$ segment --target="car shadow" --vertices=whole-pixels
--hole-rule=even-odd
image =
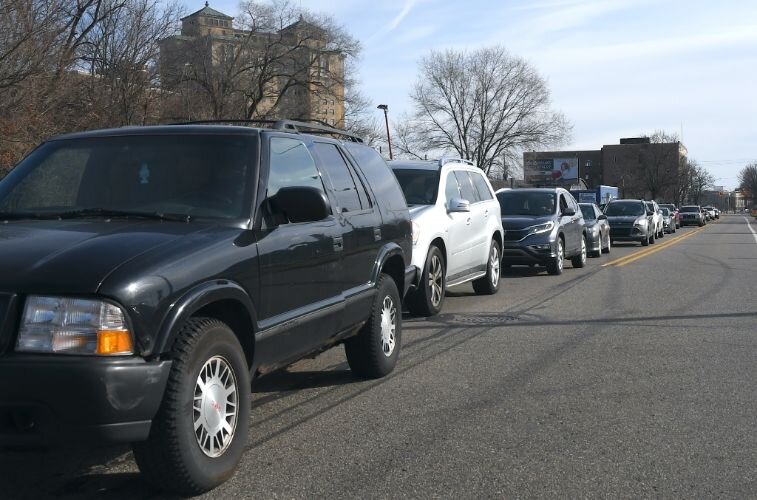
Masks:
[[[312,371],[293,371],[283,370],[269,374],[254,381],[252,385],[252,393],[279,393],[283,391],[289,391],[329,387],[349,384],[361,381],[362,380],[354,376],[345,363],[336,369]]]

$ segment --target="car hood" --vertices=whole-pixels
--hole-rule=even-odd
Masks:
[[[148,251],[198,231],[202,226],[178,222],[103,220],[76,220],[56,221],[15,221],[0,225],[0,290],[19,293],[52,293],[80,294],[95,293],[107,276],[128,261]]]
[[[555,220],[553,216],[534,216],[512,215],[504,215],[501,217],[503,228],[506,230],[515,230],[522,229]]]

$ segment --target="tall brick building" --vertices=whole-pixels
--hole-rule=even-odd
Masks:
[[[254,117],[316,120],[338,127],[344,127],[344,54],[327,48],[328,33],[302,18],[280,30],[269,32],[252,32],[235,28],[231,17],[210,7],[206,1],[205,7],[183,18],[180,34],[162,40],[160,46],[160,70],[163,87],[168,90],[181,89],[191,80],[195,83],[204,77],[215,78],[219,85],[232,84],[254,90],[261,73],[273,75],[262,88],[261,100]],[[251,98],[238,91],[233,107],[224,118],[239,117],[240,108],[250,106]]]

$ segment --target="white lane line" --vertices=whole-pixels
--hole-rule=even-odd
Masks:
[[[755,240],[756,244],[757,242],[757,232],[753,229],[749,220],[747,217],[744,217],[744,219]]]

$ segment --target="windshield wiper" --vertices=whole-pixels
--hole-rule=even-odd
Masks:
[[[29,219],[42,220],[57,219],[60,217],[56,214],[52,214],[31,212],[0,212],[0,220],[18,220]]]
[[[83,209],[75,210],[55,214],[55,218],[65,219],[91,217],[102,217],[109,218],[113,217],[126,218],[138,218],[169,221],[184,222],[190,222],[191,216],[184,214],[176,214],[153,212],[130,211],[100,208],[87,208]]]

